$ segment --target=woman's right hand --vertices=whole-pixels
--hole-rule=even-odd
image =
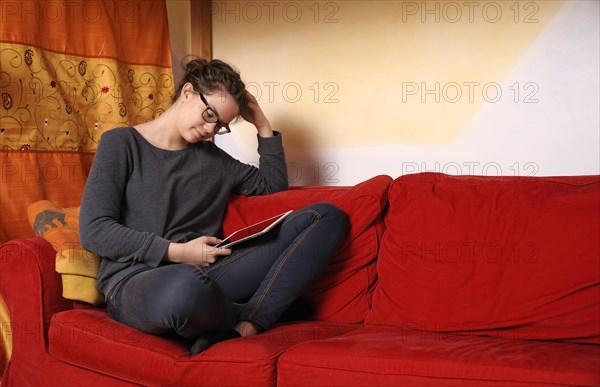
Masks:
[[[240,112],[241,117],[246,121],[254,125],[258,132],[259,136],[264,137],[273,137],[273,132],[270,124],[264,113],[258,103],[257,99],[246,89],[245,93],[248,100],[248,105],[243,109]]]
[[[186,263],[196,265],[202,267],[206,267],[215,262],[219,256],[231,255],[231,249],[216,247],[214,246],[222,240],[215,237],[207,236],[203,236],[184,243],[179,243],[171,242],[169,245],[166,256],[166,260],[175,263]]]

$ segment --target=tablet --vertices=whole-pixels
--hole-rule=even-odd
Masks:
[[[292,210],[282,213],[248,226],[235,231],[218,243],[215,247],[219,247],[228,248],[253,238],[257,237],[266,233],[273,229],[277,225],[281,223],[287,216],[293,212]]]

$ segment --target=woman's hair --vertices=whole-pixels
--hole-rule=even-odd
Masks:
[[[248,102],[245,92],[245,85],[240,76],[238,71],[226,63],[220,60],[214,59],[209,62],[204,59],[194,59],[185,64],[185,73],[177,86],[175,93],[172,97],[172,104],[177,101],[181,93],[183,87],[187,82],[191,83],[195,91],[200,93],[209,95],[220,91],[224,91],[231,95],[238,106],[241,109],[247,106]]]

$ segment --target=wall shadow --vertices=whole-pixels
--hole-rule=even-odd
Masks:
[[[281,128],[286,155],[289,182],[290,186],[304,186],[329,185],[336,182],[324,178],[322,167],[324,155],[320,150],[321,148],[314,136],[311,136],[312,129],[305,125],[301,125],[289,119],[283,119],[274,121],[274,128]]]

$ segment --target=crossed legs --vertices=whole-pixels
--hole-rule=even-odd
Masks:
[[[336,207],[324,202],[308,206],[293,213],[275,230],[257,239],[206,268],[189,265],[167,265],[137,274],[128,279],[117,291],[113,301],[109,302],[109,312],[114,319],[148,333],[159,334],[174,332],[184,337],[198,339],[191,351],[197,353],[215,342],[234,337],[251,335],[271,327],[309,284],[319,276],[341,245],[348,227],[347,216]]]

